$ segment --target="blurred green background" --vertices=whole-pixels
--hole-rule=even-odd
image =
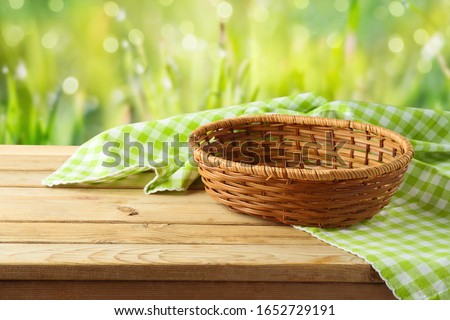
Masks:
[[[371,1],[367,0],[151,0],[144,1],[64,0],[1,0],[0,6],[0,143],[33,144],[79,144],[105,129],[125,123],[163,118],[171,115],[309,91],[313,91],[329,99],[350,99],[424,108],[450,110],[450,0]]]

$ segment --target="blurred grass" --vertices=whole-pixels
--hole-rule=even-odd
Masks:
[[[33,144],[80,144],[102,130],[125,123],[162,118],[171,115],[308,91],[313,91],[330,99],[353,99],[416,107],[450,110],[450,0],[371,1],[345,0],[315,1],[301,0],[267,1],[180,0],[134,1],[72,0],[5,0],[0,3],[0,143]]]

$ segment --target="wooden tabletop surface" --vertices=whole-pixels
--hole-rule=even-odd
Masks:
[[[369,264],[357,257],[320,241],[308,234],[290,227],[235,213],[216,203],[203,191],[201,183],[197,183],[188,191],[145,195],[142,189],[153,173],[144,173],[111,183],[52,188],[42,187],[41,180],[61,165],[77,147],[37,146],[0,146],[0,298],[107,299],[214,299],[392,299],[393,295]]]

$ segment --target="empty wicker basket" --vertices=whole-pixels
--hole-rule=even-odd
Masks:
[[[395,132],[376,126],[350,121],[316,117],[281,115],[255,115],[222,120],[199,127],[191,134],[189,141],[207,192],[218,201],[239,212],[292,225],[313,226],[325,228],[346,227],[371,217],[387,204],[401,182],[404,173],[413,156],[413,149],[409,141]]]

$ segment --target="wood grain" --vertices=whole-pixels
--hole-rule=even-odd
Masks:
[[[294,282],[237,282],[207,281],[203,282],[183,281],[0,281],[0,299],[83,299],[148,300],[176,299],[187,300],[211,299],[230,300],[266,299],[277,300],[299,300],[330,299],[334,300],[351,299],[395,299],[391,291],[383,284],[349,283],[316,283],[308,282],[304,283]],[[143,303],[139,307],[151,307],[158,302]]]
[[[270,281],[367,282],[380,282],[380,278],[376,276],[370,266],[361,259],[330,246],[286,245],[230,245],[130,244],[0,244],[0,279],[7,280],[180,280],[211,281]]]
[[[5,170],[24,171],[29,172],[31,167],[33,171],[41,171],[43,170],[50,171],[54,170],[63,164],[68,158],[67,156],[63,155],[0,155],[0,170]]]
[[[34,221],[47,222],[61,221],[66,222],[93,222],[102,223],[111,222],[134,223],[138,222],[155,223],[199,224],[227,224],[250,225],[276,225],[275,223],[236,213],[217,203],[203,191],[191,190],[183,192],[169,192],[146,195],[139,189],[116,189],[112,190],[104,189],[36,188],[0,188],[0,221],[21,222],[30,222]]]
[[[6,156],[4,155],[13,156],[63,156],[68,157],[72,155],[76,150],[79,146],[60,146],[22,145],[0,145],[0,156]]]
[[[70,243],[74,244],[81,243],[112,243],[165,244],[276,244],[318,245],[324,246],[323,242],[310,236],[306,233],[287,226],[274,226],[210,225],[176,224],[158,224],[88,223],[4,223],[0,224],[0,243]]]
[[[0,171],[8,170],[17,171],[38,171],[40,170],[53,171],[65,162],[77,148],[72,146],[27,146],[5,145],[0,145]]]

